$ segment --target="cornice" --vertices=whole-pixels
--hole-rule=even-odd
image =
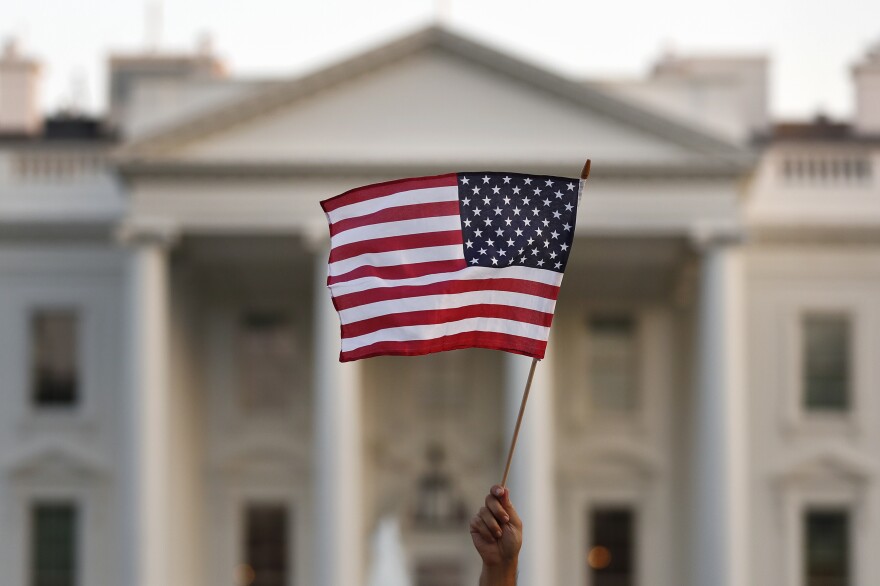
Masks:
[[[165,248],[171,248],[177,243],[181,235],[181,227],[174,221],[164,218],[129,218],[120,223],[115,232],[116,240],[123,245],[156,245]]]
[[[450,171],[503,169],[562,176],[576,176],[579,162],[539,163],[512,160],[504,161],[488,159],[481,161],[434,161],[430,162],[390,161],[378,163],[350,162],[270,162],[248,161],[190,161],[172,158],[150,157],[118,160],[118,170],[124,178],[194,178],[217,177],[265,178],[362,176],[384,178],[404,175],[417,176]],[[756,159],[745,158],[736,163],[726,160],[693,161],[671,164],[596,162],[590,181],[630,179],[635,180],[666,179],[719,179],[738,180],[747,175]]]
[[[854,245],[880,245],[880,223],[873,223],[853,221],[834,225],[781,224],[771,225],[751,224],[749,228],[749,241],[756,245],[794,245],[803,246],[813,245],[830,246],[837,245],[841,246]]]
[[[703,222],[695,224],[689,229],[688,237],[694,250],[701,253],[721,247],[743,245],[746,241],[748,236],[746,227],[741,221],[731,220],[723,222]]]

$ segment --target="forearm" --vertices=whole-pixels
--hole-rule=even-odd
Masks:
[[[506,564],[489,566],[483,563],[483,569],[480,579],[479,586],[516,586],[517,568],[517,562],[515,561]]]

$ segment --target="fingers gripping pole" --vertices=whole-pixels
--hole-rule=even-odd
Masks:
[[[538,360],[537,358],[533,358],[523,395],[519,411],[507,457],[503,478],[501,482],[501,487],[506,487],[512,460],[521,426],[529,394]]]

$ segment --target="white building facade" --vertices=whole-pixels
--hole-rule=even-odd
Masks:
[[[96,131],[86,141],[17,136],[0,143],[0,563],[8,585],[346,586],[365,583],[380,551],[374,536],[384,520],[398,522],[407,569],[417,586],[475,585],[480,567],[465,526],[491,484],[497,483],[529,364],[525,358],[478,350],[338,364],[338,322],[325,287],[328,234],[318,201],[364,183],[457,170],[497,170],[574,175],[589,156],[594,170],[580,206],[578,230],[545,360],[539,365],[512,473],[511,491],[526,524],[521,585],[655,586],[870,586],[880,573],[874,553],[880,546],[880,402],[880,179],[880,147],[872,126],[794,125],[769,132],[761,59],[667,60],[646,83],[616,84],[576,83],[441,29],[429,29],[290,82],[230,80],[209,55],[115,59],[111,73],[122,139]],[[878,84],[876,54],[857,68],[857,83]],[[774,137],[757,147],[749,138],[760,131]]]

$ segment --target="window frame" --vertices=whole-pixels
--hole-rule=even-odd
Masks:
[[[636,321],[639,341],[638,360],[639,403],[633,413],[601,414],[589,409],[588,388],[584,376],[571,374],[575,370],[563,368],[554,374],[555,386],[560,399],[556,401],[555,411],[561,433],[585,450],[590,437],[623,437],[659,438],[663,436],[667,421],[665,413],[679,383],[679,361],[686,357],[679,352],[688,342],[688,337],[677,324],[674,311],[665,305],[653,303],[618,303],[586,301],[570,316],[564,316],[554,328],[559,328],[552,338],[554,360],[582,365],[586,350],[586,318],[596,312],[630,312]]]
[[[84,400],[84,366],[83,353],[86,341],[84,333],[84,312],[82,308],[73,304],[33,304],[28,309],[26,318],[27,354],[27,400],[31,410],[43,414],[56,414],[61,415],[75,413],[82,408]],[[39,315],[46,313],[72,313],[75,324],[74,343],[76,386],[73,401],[69,404],[51,404],[41,403],[38,399],[36,373],[35,369],[37,358],[34,353],[36,348],[35,331],[35,321]]]
[[[288,559],[290,566],[287,586],[300,586],[312,583],[310,577],[312,553],[311,541],[312,521],[308,516],[309,506],[308,488],[300,481],[307,468],[300,469],[295,473],[280,473],[267,463],[255,464],[252,457],[247,459],[242,468],[234,474],[222,473],[217,476],[215,490],[209,491],[209,501],[218,503],[215,508],[210,502],[206,505],[204,522],[205,535],[214,536],[209,543],[209,559],[226,559],[232,561],[228,565],[214,564],[205,568],[208,582],[217,584],[229,582],[235,568],[246,561],[246,514],[248,505],[257,504],[284,505],[288,512]]]
[[[802,310],[799,314],[799,333],[800,355],[798,364],[799,392],[800,409],[809,417],[843,416],[848,414],[853,410],[855,378],[856,372],[854,360],[856,354],[855,341],[855,324],[851,312],[838,310],[834,311],[826,310]],[[847,343],[846,370],[846,384],[844,401],[845,407],[841,409],[816,407],[809,405],[808,358],[807,346],[808,342],[808,321],[812,318],[840,318],[844,320],[846,328]]]
[[[249,499],[244,502],[240,513],[241,521],[240,533],[241,563],[252,567],[250,556],[249,531],[250,513],[254,508],[263,507],[277,508],[284,511],[285,518],[284,539],[285,558],[284,562],[286,575],[285,586],[292,584],[294,580],[296,564],[297,560],[295,556],[296,542],[296,532],[294,528],[296,524],[295,512],[288,502],[281,499],[263,498]]]
[[[865,392],[865,365],[861,353],[871,346],[865,338],[869,333],[865,326],[869,321],[870,301],[860,296],[823,294],[818,293],[794,297],[786,296],[777,300],[779,327],[781,333],[782,359],[779,382],[781,390],[780,413],[783,431],[797,436],[814,434],[827,435],[856,435],[866,427],[868,414],[861,407],[866,403]],[[809,410],[805,405],[804,349],[805,341],[804,320],[806,316],[815,314],[846,315],[850,324],[850,381],[848,409],[840,411],[830,410]]]
[[[586,517],[585,528],[587,533],[584,537],[586,546],[582,553],[587,556],[595,545],[592,541],[592,537],[595,528],[596,512],[602,510],[627,510],[631,518],[631,546],[632,566],[631,573],[633,586],[639,584],[640,555],[639,546],[641,520],[637,508],[629,503],[618,503],[594,502],[586,510]],[[585,568],[588,586],[594,586],[594,574],[590,568]]]
[[[560,531],[574,531],[575,539],[567,546],[561,543],[561,575],[570,575],[572,583],[593,586],[592,574],[586,564],[586,556],[589,551],[592,532],[592,511],[598,508],[630,508],[635,520],[633,554],[635,559],[634,582],[636,586],[653,583],[670,569],[664,564],[672,553],[667,542],[660,540],[667,527],[643,521],[649,518],[656,520],[664,507],[653,478],[627,475],[623,476],[609,469],[601,476],[609,479],[590,488],[575,488],[563,498],[562,506],[567,510],[578,511],[567,519],[560,518]]]
[[[569,415],[574,426],[592,428],[597,425],[603,428],[629,428],[644,427],[646,423],[645,419],[649,410],[645,374],[650,365],[649,328],[648,320],[649,307],[625,306],[610,304],[590,307],[584,311],[578,324],[578,342],[574,356],[584,360],[585,367],[591,351],[591,340],[590,321],[597,317],[612,315],[626,316],[632,320],[635,355],[633,360],[636,371],[634,376],[635,394],[634,406],[631,410],[607,411],[595,408],[591,377],[585,374],[579,378],[581,382],[576,387],[579,396],[573,397],[572,406]]]
[[[77,510],[76,545],[77,573],[75,585],[80,586],[106,582],[113,573],[112,565],[105,558],[106,547],[111,545],[115,529],[106,534],[98,528],[108,525],[110,513],[104,505],[108,497],[106,488],[98,486],[95,471],[77,468],[77,472],[62,476],[42,472],[33,477],[17,474],[11,485],[12,493],[10,524],[12,529],[9,542],[10,570],[4,581],[16,586],[32,586],[32,575],[33,541],[32,510],[36,503],[73,503]]]
[[[829,470],[815,475],[798,475],[785,481],[781,497],[783,505],[780,509],[783,527],[781,545],[783,556],[783,586],[806,586],[805,561],[806,531],[805,516],[809,510],[820,509],[846,510],[849,515],[849,569],[851,586],[864,583],[865,572],[871,569],[865,562],[871,554],[866,545],[870,541],[865,533],[871,528],[866,516],[867,505],[864,483],[851,478],[847,480],[828,476]]]
[[[298,335],[297,322],[298,315],[287,307],[265,306],[246,307],[242,306],[240,310],[234,329],[232,345],[235,377],[233,381],[234,407],[236,417],[246,422],[264,422],[282,419],[286,421],[296,416],[293,412],[297,411],[296,401],[303,388],[303,383],[299,381],[296,372],[304,369],[307,358],[302,355],[303,349],[302,336]],[[294,363],[290,366],[293,375],[286,388],[286,404],[278,409],[263,409],[248,407],[244,404],[252,392],[247,387],[247,378],[242,347],[245,325],[249,318],[256,315],[265,316],[270,314],[281,319],[292,344],[299,347],[300,356],[293,356]]]
[[[303,435],[311,426],[310,418],[312,397],[309,391],[312,385],[311,350],[306,340],[309,330],[302,309],[290,305],[290,300],[271,296],[253,303],[246,303],[241,299],[214,299],[206,308],[206,318],[199,334],[207,340],[204,357],[206,364],[205,384],[215,392],[223,401],[209,401],[210,419],[219,427],[233,434],[247,434],[253,431],[264,432],[268,429],[287,434]],[[243,374],[238,356],[240,327],[246,314],[265,311],[277,311],[287,316],[295,341],[302,350],[301,363],[297,365],[301,373],[291,381],[289,403],[284,410],[248,412],[242,403],[242,392]]]
[[[853,542],[854,532],[852,528],[854,520],[852,516],[852,512],[848,506],[827,506],[829,505],[818,506],[808,505],[803,508],[801,519],[802,559],[802,568],[804,586],[808,586],[809,577],[807,571],[809,567],[809,525],[808,521],[811,514],[822,513],[841,513],[845,516],[846,526],[846,560],[847,586],[853,586]]]
[[[591,373],[587,372],[584,378],[584,383],[587,400],[587,408],[590,414],[602,417],[625,418],[629,419],[637,415],[641,410],[644,402],[643,367],[641,363],[641,359],[644,349],[644,343],[642,339],[642,320],[635,310],[610,310],[602,311],[596,310],[588,313],[585,320],[585,361],[588,369],[591,365],[595,338],[593,331],[593,322],[597,319],[624,319],[631,322],[632,330],[630,334],[632,346],[631,366],[634,370],[632,380],[633,408],[617,410],[604,409],[597,405],[596,394]]]
[[[27,582],[28,586],[37,586],[37,568],[36,559],[37,555],[36,542],[36,517],[37,509],[42,506],[69,506],[73,512],[73,533],[72,554],[73,558],[72,581],[72,586],[81,586],[82,566],[82,541],[84,534],[82,528],[82,508],[75,499],[49,498],[37,498],[31,500],[26,513],[28,528]]]
[[[124,384],[124,329],[120,325],[125,313],[125,255],[116,250],[101,246],[84,245],[75,249],[51,247],[44,249],[7,250],[0,255],[0,323],[0,339],[5,350],[0,355],[0,364],[10,399],[6,415],[20,433],[39,433],[45,431],[64,433],[92,432],[99,428],[118,408],[118,398]],[[33,308],[77,307],[80,321],[80,400],[76,409],[67,409],[60,412],[36,409],[31,399],[29,332],[29,317]]]
[[[11,312],[13,326],[9,333],[12,351],[8,355],[12,369],[9,382],[17,397],[15,419],[19,421],[23,430],[64,430],[68,431],[91,430],[97,427],[103,419],[100,415],[109,415],[114,409],[111,398],[124,382],[123,371],[124,339],[118,316],[123,309],[122,287],[100,279],[93,283],[87,270],[84,277],[70,280],[63,279],[54,287],[50,287],[42,278],[23,287],[17,287],[8,305],[0,310]],[[73,310],[77,316],[78,401],[69,408],[41,408],[34,399],[33,391],[31,319],[35,312],[54,309]],[[99,392],[105,400],[97,402]]]

